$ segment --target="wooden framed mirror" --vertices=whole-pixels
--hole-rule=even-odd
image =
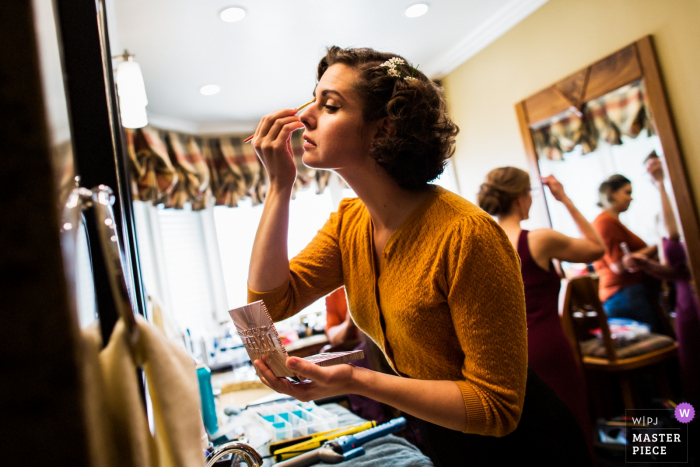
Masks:
[[[586,104],[630,85],[640,86],[643,94],[643,104],[647,108],[650,121],[649,134],[654,134],[658,141],[649,143],[648,147],[658,147],[667,181],[666,186],[672,202],[680,229],[686,245],[691,272],[696,282],[700,274],[700,231],[696,207],[690,188],[683,159],[665,94],[651,36],[647,36],[586,67],[516,104],[516,111],[522,138],[525,146],[533,187],[541,193],[540,199],[550,216],[550,227],[552,227],[552,206],[547,204],[546,197],[540,179],[543,174],[541,160],[543,156],[534,139],[537,129],[572,114],[580,115]],[[636,165],[629,170],[639,170]]]

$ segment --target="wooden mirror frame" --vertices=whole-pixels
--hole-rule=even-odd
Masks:
[[[532,137],[531,128],[573,107],[580,109],[582,104],[643,78],[653,123],[660,140],[663,151],[662,163],[671,183],[671,190],[675,200],[676,215],[685,241],[692,275],[696,282],[700,275],[700,231],[696,207],[686,175],[686,171],[664,90],[651,36],[649,35],[580,70],[516,104],[515,108],[523,141],[525,146],[529,169],[533,184],[540,191],[545,210],[549,213],[540,176],[537,153]],[[549,227],[552,221],[548,217]]]

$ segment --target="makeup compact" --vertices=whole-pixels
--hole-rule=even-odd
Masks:
[[[262,360],[266,356],[268,365],[276,377],[289,377],[296,378],[295,374],[286,367],[286,359],[289,357],[263,301],[261,300],[228,311],[242,340],[251,361]],[[346,363],[364,358],[364,351],[357,351],[321,353],[303,358],[304,360],[323,367]]]

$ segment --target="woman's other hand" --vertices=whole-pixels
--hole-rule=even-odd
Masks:
[[[291,132],[304,127],[297,115],[297,109],[283,109],[271,113],[262,118],[257,128],[253,139],[251,143],[264,166],[268,174],[271,187],[287,189],[291,188],[296,178],[296,170],[291,143]]]
[[[328,367],[321,367],[296,357],[287,358],[287,367],[301,378],[311,380],[299,383],[293,382],[286,378],[276,377],[265,361],[257,360],[253,363],[261,374],[261,381],[276,392],[286,394],[304,402],[331,396],[352,393],[351,386],[354,381],[353,374],[359,369],[348,364],[341,364]],[[359,371],[369,371],[360,368]]]
[[[340,345],[348,341],[353,341],[357,339],[357,328],[349,312],[346,310],[345,319],[338,324],[331,325],[326,331],[330,346],[335,347]],[[329,310],[328,316],[329,322],[334,323],[339,319],[339,315],[335,310],[335,305],[331,304]]]
[[[652,158],[647,161],[646,166],[647,173],[649,173],[656,184],[663,183],[664,175],[663,168],[661,162],[659,158]]]
[[[542,179],[542,183],[549,188],[550,192],[557,201],[562,202],[568,199],[565,193],[563,186],[552,174]]]
[[[622,260],[622,264],[625,270],[629,272],[636,272],[643,269],[647,263],[648,259],[645,255],[636,253],[631,253],[633,254],[623,256]]]

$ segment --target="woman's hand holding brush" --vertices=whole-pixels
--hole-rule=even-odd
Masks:
[[[296,108],[296,112],[298,113],[313,103],[316,100],[312,100]],[[255,134],[253,134],[245,139],[243,142],[246,143],[252,141],[255,136]]]

